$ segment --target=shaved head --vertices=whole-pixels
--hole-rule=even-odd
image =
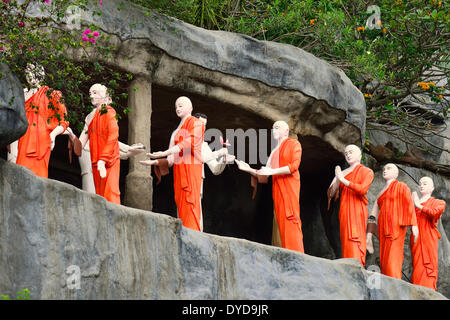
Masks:
[[[346,146],[344,152],[345,158],[348,164],[351,165],[357,163],[358,163],[361,161],[362,155],[361,151],[359,147],[353,144],[351,144]]]
[[[426,195],[427,194],[431,195],[434,190],[434,185],[433,181],[430,177],[424,176],[426,177],[422,177],[419,181],[419,190],[422,195]]]
[[[108,92],[107,87],[101,84],[97,83],[93,85],[92,85],[89,91],[91,99],[94,105],[97,106],[105,104],[109,104],[113,102]]]
[[[106,95],[107,90],[106,86],[105,86],[101,84],[97,83],[93,85],[92,85],[90,89],[91,90],[95,90],[99,93],[102,93]]]
[[[399,172],[398,168],[395,164],[391,163],[389,163],[385,165],[383,169],[383,177],[385,180],[396,179],[398,176]]]
[[[184,96],[181,96],[176,100],[175,105],[180,104],[187,107],[192,111],[193,110],[193,106],[191,101],[188,97]]]
[[[289,127],[287,123],[285,121],[279,120],[280,121],[276,121],[273,125],[273,129],[272,130],[274,138],[277,140],[281,138],[287,137],[289,134]]]

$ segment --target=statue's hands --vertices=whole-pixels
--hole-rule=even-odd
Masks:
[[[101,179],[106,177],[106,171],[105,162],[103,160],[99,160],[97,163],[97,168],[100,174]]]
[[[147,157],[152,158],[150,159],[155,159],[167,157],[169,154],[169,150],[165,150],[167,151],[160,151],[151,153],[147,153]]]
[[[414,191],[413,193],[412,191],[412,195],[413,201],[415,206],[417,207],[421,206],[419,197],[416,191]]]
[[[414,243],[416,243],[418,239],[419,233],[419,231],[418,226],[412,226],[412,231],[414,238]]]
[[[219,156],[225,156],[229,153],[228,152],[227,148],[223,148],[219,150]]]
[[[72,142],[75,136],[71,128],[70,127],[66,127],[68,128],[63,132],[64,135],[68,135],[71,141],[72,139]]]
[[[374,250],[372,236],[373,236],[372,233],[367,233],[366,238],[366,248],[369,253],[372,254],[374,253]]]
[[[139,161],[139,163],[145,166],[159,165],[158,164],[158,160],[141,160],[143,161]]]
[[[51,145],[51,150],[53,150],[55,145],[55,135],[52,133],[54,132],[50,133]]]
[[[227,154],[225,157],[226,164],[227,163],[231,163],[235,162],[235,156],[233,155]]]
[[[260,167],[262,168],[256,171],[256,172],[258,175],[262,175],[267,176],[273,175],[273,169],[266,167],[262,166],[264,167]]]
[[[127,152],[127,157],[133,157],[144,152],[145,150],[145,146],[141,143],[137,143],[132,145],[131,145]]]
[[[335,175],[338,180],[342,182],[342,181],[344,178],[342,171],[340,166],[336,166],[335,169]]]
[[[246,162],[235,159],[235,163],[237,164],[239,169],[245,172],[249,172],[249,173],[253,170]]]

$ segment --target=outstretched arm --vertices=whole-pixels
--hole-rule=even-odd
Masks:
[[[246,162],[235,159],[235,163],[237,164],[239,169],[242,171],[247,172],[254,176],[258,175],[257,174],[257,170],[250,167]]]

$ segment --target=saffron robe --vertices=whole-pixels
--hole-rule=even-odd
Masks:
[[[413,235],[411,235],[410,244],[412,251],[413,272],[411,278],[411,283],[431,288],[432,289],[437,290],[438,265],[438,240],[441,236],[437,228],[437,224],[441,216],[445,209],[446,205],[445,201],[430,197],[428,200],[421,204],[424,209],[415,208],[419,232],[419,236],[417,241],[415,244]]]
[[[367,193],[374,179],[374,174],[372,170],[360,164],[354,168],[352,172],[348,173],[344,178],[350,182],[348,187],[341,183],[340,184],[341,195],[340,202],[339,218],[340,222],[340,236],[342,255],[343,258],[357,258],[360,262],[362,266],[365,266],[366,250],[366,224],[368,216],[368,212],[367,203],[368,205]]]
[[[201,227],[200,219],[201,215],[201,201],[200,197],[202,184],[202,170],[203,166],[201,152],[201,147],[204,137],[204,132],[205,128],[202,121],[192,116],[189,116],[174,136],[174,144],[178,146],[181,151],[174,155],[173,171],[174,177],[174,196],[178,211],[178,216],[182,221],[184,227],[200,231]]]
[[[25,102],[25,110],[29,125],[25,134],[19,139],[17,157],[16,163],[29,168],[32,172],[41,177],[48,178],[48,166],[51,153],[51,141],[50,134],[57,126],[62,125],[65,131],[70,124],[66,120],[67,114],[65,105],[60,102],[62,95],[60,91],[52,91],[49,98],[46,93],[51,89],[46,86],[41,86],[38,91]]]
[[[92,166],[92,170],[96,194],[103,196],[109,201],[113,203],[120,204],[120,191],[119,187],[120,167],[120,152],[118,140],[119,134],[119,128],[117,123],[115,110],[108,105],[97,110],[94,115],[92,120],[89,125],[88,129],[90,153]],[[106,174],[106,178],[101,178],[98,170],[97,163],[100,160],[105,161]]]
[[[271,160],[271,168],[275,169],[288,166],[291,174],[272,175],[272,190],[275,214],[280,235],[281,245],[283,248],[290,249],[295,251],[304,252],[303,237],[301,226],[299,196],[300,198],[300,175],[298,170],[301,160],[302,151],[301,144],[296,140],[287,137],[281,144],[278,149],[274,151]]]
[[[384,192],[379,197],[377,201],[379,207],[378,228],[378,234],[380,245],[380,259],[381,273],[396,278],[401,279],[402,275],[402,270],[404,242],[406,233],[406,226],[417,226],[417,221],[414,206],[410,190],[405,183],[394,180]]]

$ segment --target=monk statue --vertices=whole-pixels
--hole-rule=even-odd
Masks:
[[[288,249],[304,253],[303,236],[301,226],[299,197],[300,195],[300,175],[298,170],[301,160],[302,151],[301,144],[296,140],[289,137],[289,125],[284,121],[276,121],[273,125],[272,132],[274,139],[277,140],[277,145],[271,153],[268,159],[266,166],[263,166],[258,170],[251,168],[249,164],[236,159],[235,161],[241,171],[247,172],[262,181],[261,177],[265,177],[272,176],[272,190],[275,214],[282,247]]]
[[[8,161],[13,162],[26,167],[38,176],[47,178],[50,155],[54,147],[56,137],[64,132],[68,126],[67,115],[66,108],[62,101],[62,93],[47,86],[42,86],[40,82],[44,79],[45,73],[42,66],[36,66],[29,64],[26,69],[26,77],[29,87],[24,89],[25,99],[25,110],[29,125],[25,134],[17,141],[12,143],[8,149]]]
[[[347,145],[344,151],[345,158],[349,167],[342,171],[339,165],[335,167],[335,177],[330,185],[327,193],[328,197],[328,209],[332,198],[335,202],[339,195],[339,189],[341,194],[339,212],[341,249],[343,258],[354,258],[358,259],[362,266],[365,266],[366,250],[366,223],[368,216],[368,205],[367,193],[373,181],[374,177],[373,171],[360,163],[362,156],[361,150],[355,145]]]
[[[81,172],[82,182],[82,190],[92,193],[96,193],[95,188],[92,167],[89,145],[90,144],[86,142],[85,146],[79,154],[75,153],[78,157]],[[120,160],[126,160],[142,153],[145,151],[145,146],[141,143],[137,143],[130,146],[119,141],[120,156]],[[69,126],[64,133],[64,134],[69,136],[69,139],[73,142],[75,142],[77,138]],[[95,108],[92,112],[96,112]]]
[[[431,288],[437,291],[438,263],[438,240],[441,236],[437,228],[438,222],[446,208],[445,201],[433,198],[431,195],[434,189],[434,184],[432,179],[428,177],[422,177],[419,182],[419,186],[420,198],[415,190],[412,194],[419,232],[419,236],[416,242],[414,242],[414,235],[411,236],[410,245],[412,252],[412,258],[413,270],[411,278],[411,283]]]
[[[149,166],[154,165],[163,166],[163,170],[167,172],[169,167],[173,165],[174,187],[174,193],[178,216],[182,221],[184,227],[199,231],[202,229],[201,216],[201,200],[202,174],[203,162],[201,152],[204,135],[205,127],[202,121],[192,116],[193,107],[190,99],[184,96],[180,96],[175,103],[175,111],[180,120],[178,127],[171,136],[168,150],[146,154],[151,160],[140,161],[141,164]]]
[[[88,141],[92,168],[92,171],[96,194],[103,196],[109,201],[113,203],[120,204],[119,176],[120,176],[120,152],[118,139],[119,135],[119,129],[116,117],[116,111],[109,105],[113,102],[105,86],[100,84],[94,84],[89,91],[92,104],[96,108],[85,118],[85,125],[79,139],[84,149]]]
[[[403,252],[407,226],[411,226],[413,237],[412,243],[416,243],[419,235],[419,232],[414,204],[410,190],[405,183],[396,180],[398,176],[398,169],[396,165],[389,163],[383,167],[383,177],[386,183],[384,187],[377,196],[377,200],[374,204],[368,220],[377,222],[378,228],[378,236],[380,244],[380,261],[381,273],[391,277],[401,279],[402,275],[402,265],[404,256]],[[369,253],[373,253],[372,232],[367,232],[367,248]]]
[[[228,163],[234,163],[235,156],[229,155],[226,147],[219,149],[221,150],[212,151],[207,142],[203,141],[201,148],[201,155],[203,164],[207,164],[209,168],[214,175],[218,175],[222,173]],[[157,184],[159,184],[162,176],[169,173],[168,168],[172,166],[173,162],[166,159],[160,159],[156,160],[144,160],[140,161],[141,164],[147,166],[154,166],[156,176],[158,180]],[[193,115],[193,116],[202,121],[206,129],[207,120],[207,116],[202,113],[197,113]],[[205,178],[204,165],[202,168],[202,178],[200,196],[201,200],[203,197],[203,183]],[[200,207],[200,231],[203,231],[203,222],[202,207]]]

